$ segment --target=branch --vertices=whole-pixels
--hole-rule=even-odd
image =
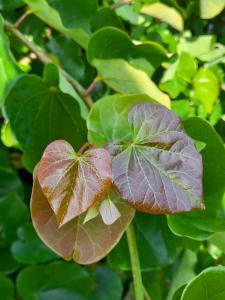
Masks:
[[[54,62],[40,47],[39,47],[32,42],[31,42],[13,25],[7,21],[5,21],[5,28],[19,40],[31,50],[43,64],[55,63]],[[92,99],[89,95],[85,96],[85,90],[81,84],[71,76],[62,68],[59,65],[59,70],[62,74],[70,83],[73,87],[79,94],[82,98],[84,102],[89,109],[92,107],[93,103]]]
[[[131,2],[134,0],[121,0],[111,5],[111,9],[116,9],[127,4],[133,3]]]

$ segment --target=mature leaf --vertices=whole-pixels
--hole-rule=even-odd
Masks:
[[[61,261],[57,261],[46,265],[33,266],[23,269],[19,274],[17,278],[17,287],[18,293],[20,298],[24,300],[33,300],[38,299],[47,300],[51,299],[58,300],[66,299],[64,300],[85,300],[90,299],[91,295],[91,289],[93,284],[93,280],[87,270],[80,266],[76,264],[69,264],[65,262]]]
[[[220,300],[224,299],[225,295],[225,288],[224,284],[225,278],[225,267],[221,266],[216,266],[218,267],[211,267],[203,271],[197,276],[187,285],[182,294],[181,300],[205,300],[207,299]]]
[[[85,214],[82,215],[74,219],[60,228],[58,228],[56,218],[51,208],[40,187],[38,180],[35,178],[31,202],[31,213],[34,226],[39,236],[47,246],[59,255],[67,259],[73,258],[77,263],[84,264],[90,264],[95,262],[107,255],[110,251],[118,242],[131,221],[132,221],[134,215],[134,211],[125,201],[121,201],[118,197],[114,196],[114,201],[121,215],[121,216],[116,222],[111,225],[105,225],[100,215],[84,224]]]
[[[101,148],[90,149],[83,154],[76,153],[68,142],[61,140],[52,142],[45,150],[38,167],[38,178],[40,185],[54,212],[57,219],[57,223],[61,226],[68,222],[72,219],[84,212],[97,201],[101,199],[107,192],[111,184],[111,159],[107,151]]]
[[[31,264],[42,263],[50,261],[58,257],[40,241],[35,232],[33,228],[31,223],[26,223],[22,226],[17,229],[18,240],[14,241],[11,247],[11,253],[12,253],[15,260],[20,263],[27,264]]]
[[[197,72],[197,73],[194,78],[193,82],[195,95],[203,105],[207,113],[211,113],[213,109],[215,102],[216,101],[219,94],[219,83],[217,78],[215,74],[210,69],[202,68]]]
[[[16,9],[24,5],[24,0],[0,0],[0,10],[9,11]]]
[[[98,267],[94,274],[97,286],[96,289],[93,294],[93,300],[121,300],[122,298],[123,287],[121,279],[119,275],[115,272],[106,266],[102,266]]]
[[[118,92],[124,94],[132,94],[143,93],[147,95],[153,99],[166,107],[170,108],[170,100],[168,95],[163,93],[144,71],[139,70],[130,65],[126,60],[122,59],[107,59],[105,60],[99,59],[94,60],[94,64],[98,71],[99,75],[104,82],[113,89]]]
[[[7,300],[11,300],[15,299],[14,296],[14,284],[12,280],[4,275],[5,274],[0,273],[0,295],[2,299]]]
[[[113,27],[104,27],[93,34],[88,44],[87,57],[90,63],[93,63],[95,66],[94,60],[103,59],[109,59],[120,58],[124,59],[137,68],[144,71],[148,70],[147,72],[150,77],[156,69],[160,66],[162,62],[167,60],[166,50],[159,44],[155,42],[148,42],[142,43],[135,45],[130,38],[125,32]],[[137,63],[139,60],[143,60],[143,66]],[[113,47],[114,44],[117,47]]]
[[[64,26],[57,10],[56,10],[50,6],[49,5],[47,0],[24,0],[28,5],[31,11],[38,17],[45,22],[50,26],[72,39],[76,42],[81,46],[86,49],[88,44],[89,36],[81,27],[75,28],[68,28]]]
[[[120,29],[124,29],[124,26],[121,19],[117,16],[115,11],[110,8],[105,7],[101,7],[97,12],[93,18],[92,17],[91,25],[93,31],[97,31],[99,29],[103,27],[110,26],[116,27]]]
[[[225,7],[225,0],[212,0],[214,1],[208,0],[200,0],[200,6],[201,18],[205,19],[209,19],[213,18],[222,12],[222,11]]]
[[[39,77],[35,75],[23,75],[16,80],[9,93],[5,102],[5,108],[6,114],[9,119],[12,129],[24,152],[25,166],[31,171],[38,162],[45,148],[50,142],[61,138],[66,140],[71,143],[77,151],[86,141],[86,126],[85,122],[80,116],[79,106],[74,98],[67,94],[63,93],[54,87],[48,87],[46,83]]]
[[[194,146],[194,142],[186,134],[178,117],[172,112],[160,105],[142,103],[136,105],[130,110],[129,117],[130,130],[132,131],[133,140],[127,143],[119,141],[114,141],[108,144],[107,148],[112,156],[112,174],[113,182],[123,199],[125,199],[137,209],[150,213],[164,214],[169,212],[169,214],[196,209],[202,209],[204,206],[202,202],[202,164],[201,157]]]
[[[4,22],[2,17],[0,14],[0,78],[1,76],[0,85],[0,106],[3,104],[6,93],[8,89],[9,85],[12,81],[18,74],[18,70],[15,63],[11,53],[10,50],[9,42],[8,38],[5,33],[3,27],[4,29]]]
[[[222,140],[211,125],[206,121],[198,117],[194,117],[183,122],[186,131],[191,137],[206,144],[204,148],[201,152],[203,160],[203,191],[206,210],[199,212],[191,212],[180,215],[168,217],[168,223],[171,230],[177,235],[190,237],[199,240],[204,240],[212,236],[214,232],[223,231],[225,227],[225,218],[219,213],[222,207],[221,203],[225,187],[224,177],[225,173],[225,149]]]
[[[106,96],[97,101],[93,106],[87,120],[88,132],[88,139],[90,143],[98,146],[102,146],[111,141],[119,139],[125,141],[129,141],[132,137],[131,133],[129,129],[128,117],[128,113],[131,107],[135,104],[142,102],[152,103],[154,101],[146,95],[142,94],[127,95],[123,95],[115,94],[117,95]]]
[[[157,2],[150,5],[144,6],[141,10],[142,13],[149,15],[158,19],[162,21],[163,22],[167,23],[179,31],[182,31],[184,28],[183,19],[179,12],[174,8],[168,6],[162,3]]]
[[[0,269],[5,275],[9,275],[13,273],[18,270],[21,266],[13,257],[11,253],[9,248],[4,248],[0,250]]]
[[[52,7],[58,11],[61,17],[63,23],[65,27],[72,28],[81,28],[86,31],[90,33],[90,23],[91,19],[96,12],[97,10],[98,5],[97,0],[85,0],[85,2],[82,0],[76,0],[75,5],[71,5],[71,0],[47,0],[47,3]]]

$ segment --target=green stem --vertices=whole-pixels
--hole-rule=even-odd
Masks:
[[[134,284],[135,299],[138,300],[143,300],[144,298],[144,291],[142,281],[141,271],[139,258],[136,240],[134,228],[133,224],[131,223],[128,228],[126,232],[127,234],[128,245],[130,254],[131,264],[132,271]]]

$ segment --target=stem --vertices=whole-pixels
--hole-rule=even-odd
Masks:
[[[139,258],[136,240],[134,228],[133,224],[131,223],[128,228],[126,232],[127,234],[128,245],[130,254],[131,264],[132,271],[134,284],[135,299],[138,300],[143,300],[144,298],[144,291],[142,281],[141,271]]]
[[[7,21],[5,21],[5,28],[32,51],[43,64],[55,63],[43,50],[32,42],[31,42],[13,25]],[[59,66],[59,70],[64,77],[68,80],[73,87],[79,94],[88,108],[92,108],[93,102],[90,96],[85,96],[85,90],[80,83],[67,73],[63,68]]]
[[[85,97],[90,96],[94,89],[95,89],[96,85],[100,80],[99,76],[97,76],[92,82],[86,90],[84,94]]]
[[[23,21],[33,12],[29,10],[28,10],[15,22],[14,27],[18,28]]]
[[[134,0],[121,0],[111,5],[111,9],[116,9],[127,4],[133,3],[131,2]]]

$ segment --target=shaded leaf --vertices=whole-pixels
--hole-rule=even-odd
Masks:
[[[91,22],[93,31],[95,31],[103,27],[110,26],[116,27],[123,30],[124,26],[120,18],[117,16],[115,11],[109,8],[105,7],[101,7],[97,12],[94,17],[93,17]]]
[[[162,3],[157,2],[147,6],[142,7],[141,12],[145,14],[149,15],[158,19],[162,21],[163,22],[167,23],[179,31],[182,31],[184,28],[183,19],[179,12],[174,8],[172,7],[170,7]]]
[[[222,12],[222,11],[225,7],[225,0],[212,0],[214,1],[208,0],[200,0],[200,8],[201,18],[205,19],[209,19],[213,18]]]
[[[122,201],[115,195],[114,201],[122,217],[110,226],[104,224],[100,215],[84,224],[85,214],[78,217],[63,226],[59,230],[57,223],[56,218],[51,208],[40,187],[38,180],[35,179],[32,196],[31,205],[31,213],[34,226],[39,236],[47,246],[51,248],[55,252],[66,259],[70,259],[73,258],[77,263],[84,264],[90,264],[95,262],[107,255],[110,251],[118,242],[131,221],[132,221],[135,211],[124,201]]]
[[[0,295],[2,299],[7,300],[11,300],[15,299],[14,296],[14,284],[12,280],[4,275],[5,274],[0,273]]]
[[[130,111],[128,119],[133,138],[130,142],[124,143],[120,141],[116,141],[109,143],[107,147],[112,157],[112,174],[113,182],[123,199],[125,199],[137,209],[150,213],[164,214],[167,213],[174,213],[196,209],[202,209],[204,206],[202,202],[202,162],[201,157],[195,148],[194,143],[186,134],[178,117],[173,113],[162,106],[142,103],[134,106]]]
[[[16,80],[9,93],[5,102],[5,108],[6,114],[9,119],[11,127],[24,152],[24,158],[25,166],[31,171],[39,161],[44,150],[47,145],[54,140],[62,138],[71,143],[77,151],[86,141],[86,126],[85,122],[80,116],[80,111],[76,100],[69,95],[61,92],[55,87],[48,87],[44,81],[39,77],[35,75],[23,75]]]
[[[0,269],[5,275],[9,275],[13,273],[18,270],[21,266],[13,257],[11,253],[9,248],[5,248],[0,250]]]
[[[104,196],[108,190],[111,184],[111,159],[108,153],[105,149],[97,148],[88,150],[83,154],[76,154],[71,145],[65,141],[59,140],[51,143],[45,150],[38,167],[38,177],[41,187],[53,210],[56,216],[59,226],[61,226],[68,222],[72,219],[84,212],[98,200]]]
[[[218,267],[211,267],[203,271],[190,282],[185,288],[182,294],[181,299],[182,300],[200,300],[211,299],[220,300],[224,299],[225,295],[225,288],[224,284],[225,278],[225,267],[221,266],[216,266]]]

